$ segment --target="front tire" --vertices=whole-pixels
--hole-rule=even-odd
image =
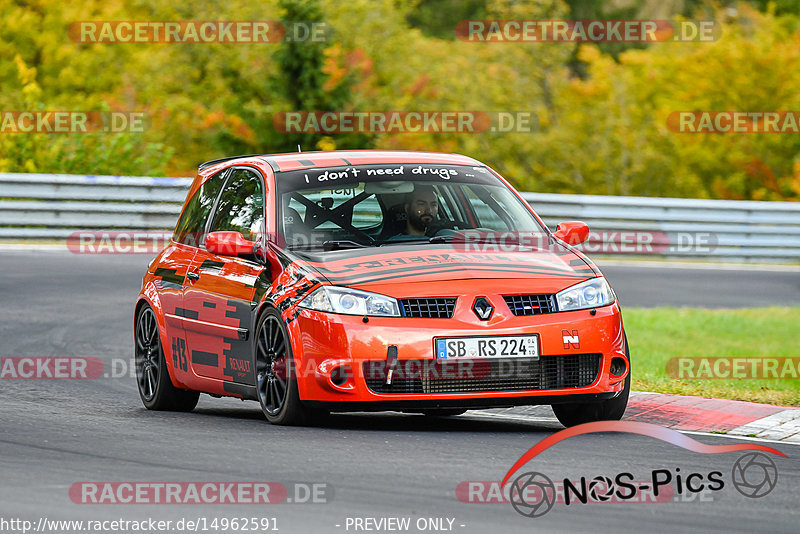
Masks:
[[[579,403],[553,404],[552,408],[558,420],[566,427],[570,427],[589,422],[621,420],[626,410],[630,392],[631,380],[630,357],[628,347],[627,338],[625,338],[625,351],[629,367],[623,390],[615,398],[593,403]]]
[[[175,387],[170,379],[158,329],[155,313],[149,305],[145,304],[140,308],[135,325],[134,337],[135,341],[135,361],[138,389],[143,404],[148,410],[189,412],[194,409],[199,399],[199,392],[180,389]]]
[[[259,317],[255,342],[255,355],[257,388],[260,405],[266,418],[271,424],[292,426],[312,424],[324,418],[325,412],[314,410],[304,405],[300,399],[294,364],[294,360],[288,333],[280,314],[275,308],[270,308]]]

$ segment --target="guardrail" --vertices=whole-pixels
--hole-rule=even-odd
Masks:
[[[563,220],[583,220],[594,232],[609,232],[649,233],[666,240],[670,244],[660,254],[668,257],[699,258],[733,261],[800,262],[800,203],[636,197],[524,193],[522,194],[552,229]]]
[[[643,249],[624,250],[624,246],[614,248],[613,243],[624,244],[626,239],[643,235],[657,236],[657,255],[672,258],[698,258],[736,261],[800,262],[800,203],[742,201],[524,193],[522,194],[551,228],[566,220],[582,220],[588,224],[595,240],[611,241],[612,246],[586,250],[593,254],[649,254]],[[0,173],[0,240],[62,240],[79,230],[160,231],[173,229],[192,178],[133,177]]]
[[[60,175],[0,173],[0,239],[63,239],[78,230],[164,230],[173,228],[192,179],[182,178]]]

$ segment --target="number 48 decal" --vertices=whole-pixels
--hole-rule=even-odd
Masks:
[[[185,372],[188,370],[185,339],[176,337],[174,337],[172,344],[172,354],[173,366]]]

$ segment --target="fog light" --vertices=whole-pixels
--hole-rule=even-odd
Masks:
[[[624,359],[619,357],[613,358],[611,363],[610,370],[611,374],[615,376],[620,376],[624,374],[627,367],[626,363]]]
[[[331,371],[330,378],[332,383],[337,386],[341,386],[345,385],[349,378],[351,373],[349,367],[345,366],[340,366],[335,368]]]

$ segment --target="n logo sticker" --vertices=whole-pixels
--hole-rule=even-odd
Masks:
[[[580,349],[580,344],[578,330],[574,329],[570,332],[569,330],[562,330],[562,335],[563,345],[564,349],[569,349],[571,348]]]

